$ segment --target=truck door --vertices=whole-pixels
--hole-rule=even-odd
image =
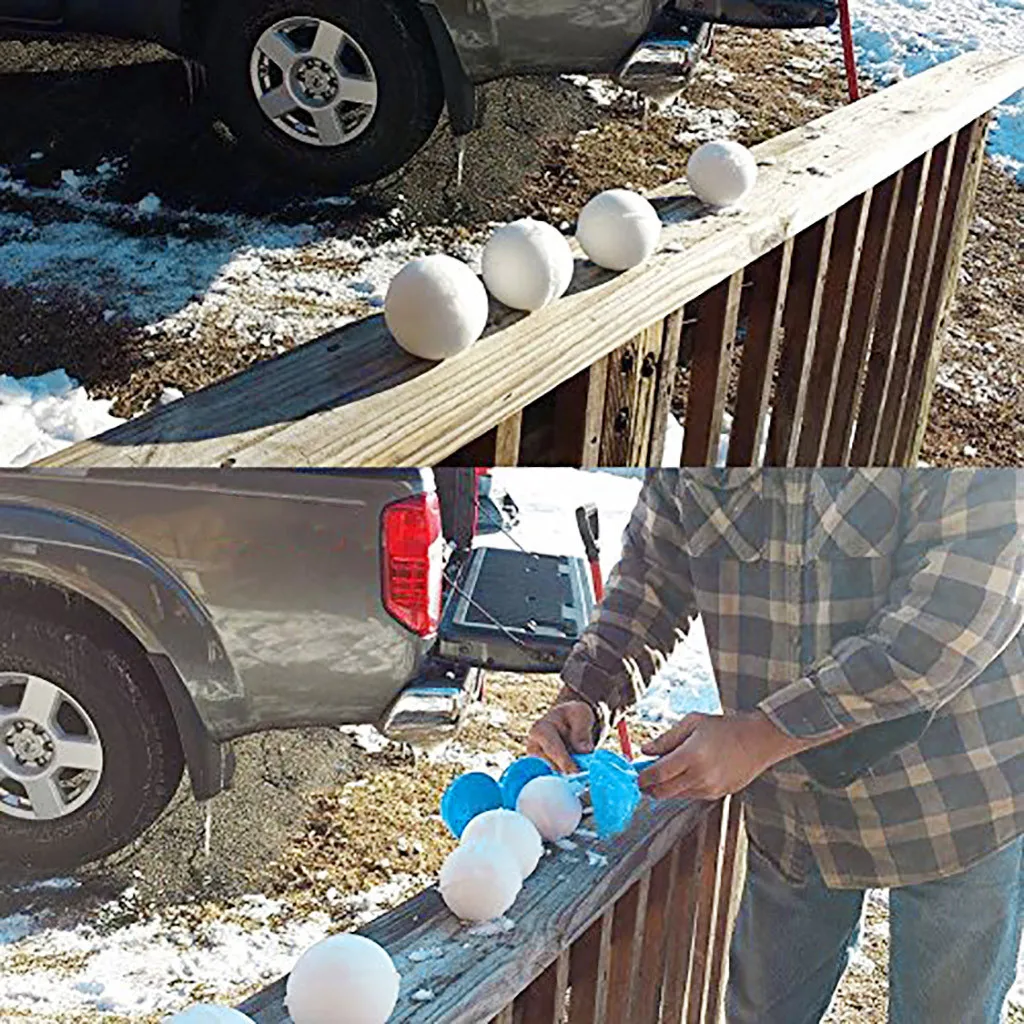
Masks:
[[[63,8],[63,0],[0,0],[0,21],[53,24],[62,20]]]

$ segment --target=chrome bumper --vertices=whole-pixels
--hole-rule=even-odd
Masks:
[[[455,733],[466,707],[481,695],[484,674],[478,669],[440,663],[431,667],[417,681],[401,692],[378,727],[385,736],[394,741],[417,744],[436,742]]]

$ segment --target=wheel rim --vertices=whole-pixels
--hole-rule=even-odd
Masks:
[[[59,685],[37,676],[23,673],[0,672],[0,815],[39,821],[60,819],[75,813],[93,796],[101,780],[104,760],[103,746],[97,729],[85,709]]]
[[[320,18],[298,16],[280,20],[263,32],[253,50],[250,64],[251,84],[258,103],[265,116],[279,129],[291,137],[312,146],[330,148],[346,144],[361,134],[372,121],[378,105],[378,84],[370,58],[354,39],[339,26]]]

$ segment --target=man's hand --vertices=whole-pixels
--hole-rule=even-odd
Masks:
[[[572,694],[563,690],[554,706],[531,727],[527,742],[528,753],[545,759],[557,769],[565,773],[575,773],[579,769],[571,757],[571,753],[589,753],[593,751],[593,738],[596,722],[595,710],[585,701],[573,698]]]
[[[657,763],[641,772],[639,779],[641,790],[656,798],[683,797],[706,800],[714,800],[740,791],[772,765],[817,744],[790,738],[779,729],[760,711],[722,716],[692,713],[663,735],[643,745],[644,754],[660,756]]]

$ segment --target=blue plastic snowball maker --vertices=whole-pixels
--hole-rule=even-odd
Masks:
[[[544,776],[554,774],[553,768],[541,758],[533,756],[528,756],[515,761],[506,768],[499,781],[503,802],[504,809],[515,810],[519,795],[524,787],[533,779]]]
[[[502,808],[502,791],[497,781],[487,774],[480,772],[472,772],[457,777],[447,788],[442,797],[440,811],[443,820],[456,839],[460,838],[470,820],[485,811]]]
[[[653,760],[638,761],[631,763],[611,751],[599,750],[589,757],[589,788],[595,823],[599,836],[603,839],[609,839],[627,830],[643,798],[638,783],[639,772],[651,764]]]

